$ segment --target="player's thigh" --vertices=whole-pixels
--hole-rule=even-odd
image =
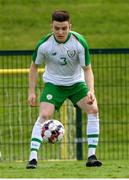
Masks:
[[[86,95],[85,97],[81,99],[81,100],[77,102],[78,107],[79,107],[85,112],[89,114],[89,113],[92,114],[90,113],[95,114],[98,112],[98,107],[96,97],[93,103],[92,104],[88,104],[87,101]]]
[[[46,83],[42,93],[41,94],[40,99],[40,103],[46,102],[54,105],[56,110],[59,110],[64,101],[67,97],[67,93],[65,96],[65,91],[62,91],[62,88],[59,86],[55,85],[51,83]]]
[[[71,87],[69,94],[70,92],[71,94],[69,97],[70,100],[72,101],[73,105],[76,105],[77,103],[78,102],[86,96],[87,96],[87,94],[89,90],[85,83],[83,82],[79,82],[81,83],[76,83],[73,87],[72,85],[72,89]]]
[[[40,117],[44,120],[51,119],[53,116],[55,109],[55,108],[54,104],[53,104],[46,102],[41,102],[40,105],[40,109],[39,113]]]

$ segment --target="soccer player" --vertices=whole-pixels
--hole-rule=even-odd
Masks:
[[[87,167],[96,166],[101,166],[102,162],[98,160],[95,154],[98,143],[99,137],[99,118],[97,102],[95,95],[94,86],[94,78],[92,70],[89,52],[88,45],[86,41],[83,36],[71,30],[70,16],[67,11],[55,11],[52,15],[52,21],[51,28],[52,32],[41,39],[38,43],[35,50],[33,55],[33,59],[32,63],[30,67],[29,78],[29,92],[28,101],[31,106],[35,106],[36,100],[35,88],[37,83],[37,74],[38,68],[41,64],[45,63],[45,71],[43,75],[43,79],[45,86],[42,93],[40,98],[40,102],[39,115],[35,123],[32,131],[30,153],[29,161],[26,167],[28,169],[37,167],[37,154],[39,149],[42,142],[41,131],[43,123],[47,120],[52,118],[55,110],[59,110],[63,103],[67,98],[71,100],[74,106],[77,105],[83,111],[87,114],[87,127],[88,149],[88,158],[86,164]]]

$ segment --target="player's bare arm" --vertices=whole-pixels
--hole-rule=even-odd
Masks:
[[[89,91],[87,95],[87,102],[88,104],[92,104],[93,103],[95,99],[94,90],[94,77],[93,72],[91,66],[92,65],[89,65],[83,68],[84,69],[85,79],[87,85],[89,89]]]
[[[36,99],[35,88],[37,83],[38,71],[38,66],[32,62],[31,67],[30,65],[29,78],[29,89],[28,102],[30,106],[35,106],[36,104]]]

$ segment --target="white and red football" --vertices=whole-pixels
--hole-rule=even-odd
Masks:
[[[61,142],[64,136],[64,128],[63,124],[59,121],[54,119],[50,119],[52,120],[48,120],[44,122],[42,129],[41,135],[43,139],[43,142],[54,143],[52,144],[57,143]]]

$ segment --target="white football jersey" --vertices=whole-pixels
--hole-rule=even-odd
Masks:
[[[53,33],[47,35],[47,36],[40,40],[34,52],[33,56],[33,60],[35,64],[40,65],[44,63],[45,63],[45,71],[43,75],[43,78],[44,82],[48,82],[52,83],[56,85],[69,86],[74,84],[78,82],[81,82],[85,81],[84,78],[84,73],[82,67],[86,66],[90,64],[90,58],[88,46],[86,41],[83,37],[83,36],[75,32],[71,31],[70,32],[67,39],[64,43],[59,43],[55,38]]]

